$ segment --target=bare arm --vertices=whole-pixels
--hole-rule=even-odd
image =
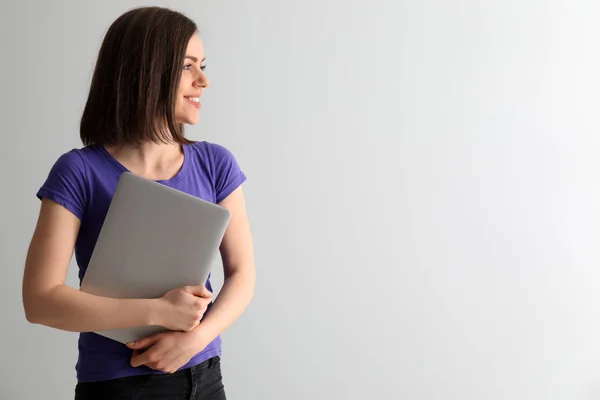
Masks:
[[[229,209],[231,213],[231,219],[220,248],[223,261],[224,273],[224,284],[211,309],[193,332],[197,333],[201,339],[201,343],[206,345],[231,325],[243,312],[253,297],[255,284],[255,267],[254,252],[250,227],[247,215],[242,187],[241,186],[219,204]]]
[[[43,199],[40,213],[27,255],[22,288],[23,303],[27,320],[32,323],[39,324],[67,331],[82,332],[117,329],[147,325],[161,325],[158,316],[163,311],[161,307],[167,307],[158,299],[114,299],[91,295],[65,285],[66,274],[73,251],[80,224],[79,219],[65,208],[50,200]]]

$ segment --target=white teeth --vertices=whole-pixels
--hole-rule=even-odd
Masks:
[[[186,97],[186,98],[195,102],[199,102],[198,103],[200,102],[200,98],[198,97]]]

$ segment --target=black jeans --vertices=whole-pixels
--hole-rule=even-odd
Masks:
[[[75,400],[152,400],[156,399],[165,400],[226,400],[219,357],[215,357],[196,366],[170,374],[155,374],[134,376],[99,382],[85,382],[77,384],[75,390]]]

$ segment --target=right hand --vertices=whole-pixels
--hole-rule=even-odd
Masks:
[[[160,300],[166,307],[163,308],[163,314],[160,319],[162,321],[160,325],[170,330],[183,331],[191,331],[199,324],[208,306],[212,300],[212,293],[203,285],[197,286],[186,286],[172,290],[165,294]]]

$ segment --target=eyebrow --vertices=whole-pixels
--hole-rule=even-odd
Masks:
[[[194,56],[188,55],[186,55],[185,58],[188,58],[195,62],[198,62],[198,58]],[[203,63],[206,59],[206,58],[205,56],[202,60]]]

